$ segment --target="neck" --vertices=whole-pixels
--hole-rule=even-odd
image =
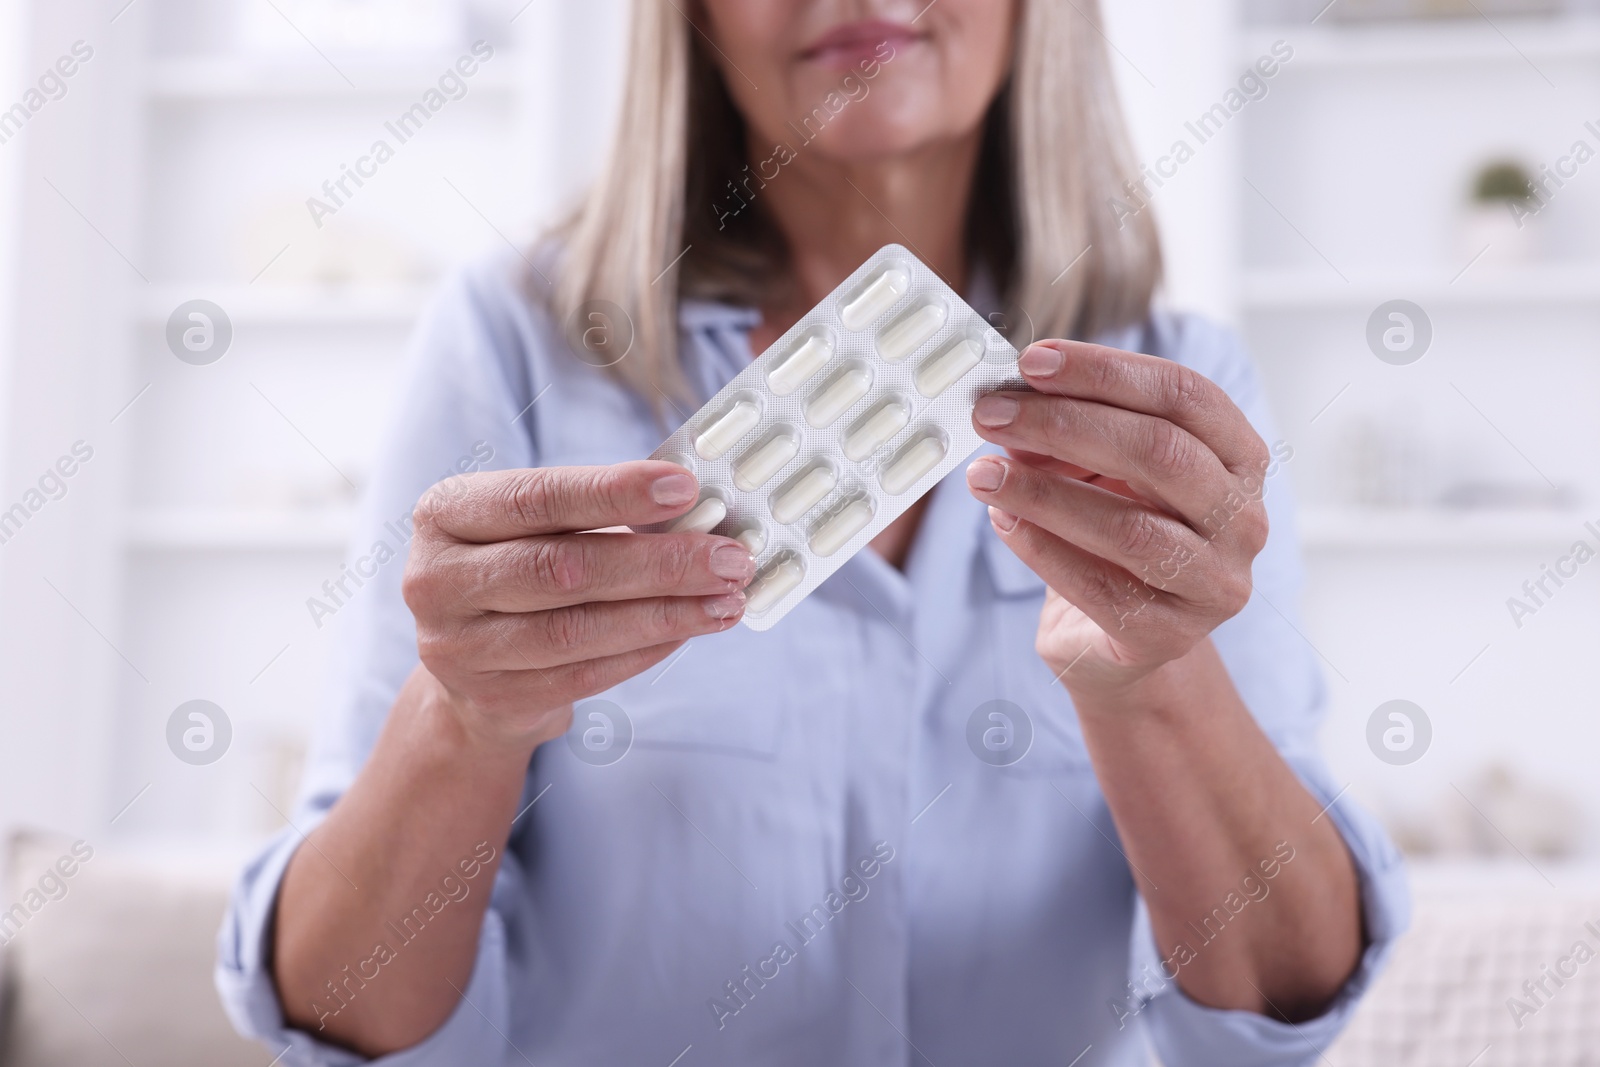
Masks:
[[[764,307],[764,333],[775,339],[873,253],[886,244],[899,243],[910,249],[959,293],[965,290],[967,278],[966,218],[978,163],[981,133],[957,141],[943,142],[880,163],[840,164],[811,157],[804,150],[764,192],[764,205],[787,242],[795,283],[784,306]]]

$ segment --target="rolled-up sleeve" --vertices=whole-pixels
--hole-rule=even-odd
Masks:
[[[516,284],[514,272],[498,260],[462,272],[445,285],[424,314],[412,341],[396,416],[384,439],[375,472],[358,511],[349,559],[378,560],[376,574],[312,615],[318,639],[332,641],[326,714],[320,717],[302,792],[291,825],[271,840],[239,877],[219,937],[215,980],[225,1008],[240,1033],[259,1039],[286,1064],[331,1067],[369,1062],[288,1024],[273,978],[271,951],[277,897],[284,873],[295,852],[349,786],[367,758],[397,693],[417,662],[415,624],[402,596],[402,579],[411,535],[410,516],[417,501],[431,485],[457,473],[535,465],[531,407],[533,362],[522,339],[529,331],[514,319],[524,304],[502,290]],[[373,1062],[396,1067],[502,1063],[509,1054],[507,923],[522,899],[519,861],[508,849],[496,878],[466,994],[446,1022],[421,1044]]]
[[[1363,925],[1368,944],[1355,971],[1325,1012],[1313,1020],[1290,1024],[1257,1013],[1204,1007],[1187,996],[1164,966],[1143,901],[1138,902],[1130,952],[1130,996],[1122,1010],[1142,1021],[1164,1067],[1285,1067],[1320,1062],[1387,960],[1409,922],[1410,902],[1402,858],[1379,824],[1348,797],[1318,754],[1317,735],[1328,707],[1320,657],[1297,618],[1303,582],[1289,484],[1294,445],[1277,434],[1258,379],[1239,341],[1230,333],[1191,319],[1168,319],[1169,335],[1156,338],[1156,350],[1170,352],[1223,387],[1267,442],[1275,459],[1266,479],[1265,498],[1272,529],[1268,545],[1254,564],[1255,594],[1242,613],[1217,630],[1214,640],[1245,702],[1282,755],[1344,838],[1358,875]]]

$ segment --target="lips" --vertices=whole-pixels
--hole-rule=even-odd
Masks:
[[[803,60],[831,67],[847,67],[867,59],[878,58],[879,49],[885,44],[896,49],[915,43],[925,36],[913,26],[881,20],[867,20],[837,26],[806,47],[800,55]]]

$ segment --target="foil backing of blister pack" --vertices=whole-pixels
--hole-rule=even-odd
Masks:
[[[670,522],[637,527],[639,533],[689,529],[737,538],[751,550],[758,564],[743,622],[759,632],[770,628],[983,444],[970,421],[978,397],[999,389],[1027,389],[1016,367],[1019,352],[908,249],[892,244],[879,250],[738,375],[649,457],[677,463],[697,475],[701,498],[684,516]]]

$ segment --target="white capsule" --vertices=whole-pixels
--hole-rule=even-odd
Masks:
[[[771,507],[774,518],[781,524],[789,524],[802,517],[826,496],[837,485],[837,476],[834,470],[826,464],[817,463],[792,479],[773,496]]]
[[[892,307],[909,289],[910,276],[903,268],[889,267],[882,272],[840,310],[841,323],[849,330],[855,331],[864,329]]]
[[[915,372],[914,379],[919,392],[930,398],[938,397],[980,363],[984,352],[982,343],[970,338],[964,338],[929,357],[920,364]]]
[[[878,341],[878,351],[882,359],[891,363],[900,363],[919,348],[943,327],[948,317],[948,308],[941,302],[935,301],[926,304],[907,314],[885,329],[880,335]]]
[[[872,374],[865,367],[848,367],[837,374],[807,400],[805,406],[805,416],[808,423],[815,428],[824,428],[831,425],[846,411],[868,393],[872,383]]]
[[[810,547],[818,556],[827,557],[833,555],[870,523],[874,514],[873,501],[868,497],[859,497],[826,517],[813,532],[809,540]]]
[[[883,469],[880,476],[880,481],[885,491],[892,495],[902,494],[939,464],[946,454],[946,444],[938,435],[928,434],[917,439],[900,451]]]
[[[827,337],[813,335],[797,348],[792,351],[768,373],[767,380],[769,386],[777,396],[789,396],[820,370],[832,356],[834,347]]]
[[[750,615],[759,615],[770,609],[796,588],[804,578],[805,570],[803,561],[794,553],[785,553],[774,560],[759,572],[746,589],[746,612]]]
[[[752,492],[763,486],[799,452],[799,440],[784,433],[770,438],[748,451],[735,462],[732,469],[735,484],[741,491]]]
[[[758,405],[748,400],[736,402],[731,409],[701,432],[695,442],[695,451],[703,459],[709,461],[719,459],[759,423],[761,415]]]
[[[746,548],[753,557],[759,556],[765,547],[767,539],[765,528],[758,524],[743,530],[733,538]]]
[[[848,459],[854,462],[861,461],[901,431],[909,422],[910,412],[906,405],[892,398],[884,401],[852,425],[844,437],[841,448]]]
[[[708,496],[692,509],[669,526],[667,532],[672,533],[692,532],[697,533],[707,533],[724,520],[727,514],[727,508],[724,501],[714,496]]]

